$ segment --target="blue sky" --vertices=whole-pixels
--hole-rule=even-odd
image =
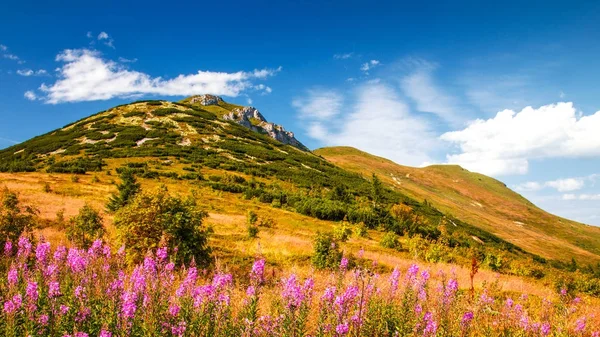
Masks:
[[[63,1],[59,4],[26,1],[0,4],[0,149],[105,109],[140,97],[176,100],[192,94],[211,93],[222,95],[226,101],[256,106],[269,120],[283,125],[311,148],[333,145],[349,145],[389,158],[401,164],[419,166],[431,163],[453,163],[496,177],[537,204],[553,213],[600,226],[600,168],[600,98],[597,81],[600,76],[600,43],[599,2],[506,1],[493,4],[473,1],[445,3],[331,1],[286,3],[262,1],[252,3],[227,1],[179,3],[107,1],[99,2]]]

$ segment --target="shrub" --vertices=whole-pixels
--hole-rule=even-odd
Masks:
[[[174,258],[176,263],[189,263],[193,260],[198,264],[204,266],[208,265],[210,261],[210,249],[208,245],[208,232],[201,224],[207,214],[197,208],[196,201],[192,196],[185,199],[172,196],[164,186],[152,192],[141,192],[128,204],[115,213],[115,223],[118,233],[119,241],[128,248],[128,259],[133,262],[141,260],[148,250],[156,249],[163,245],[173,250],[178,247],[177,253]]]
[[[43,192],[48,193],[52,192],[51,191],[51,188],[48,182],[45,182],[43,186]]]
[[[333,232],[333,236],[336,241],[342,242],[346,242],[352,233],[351,229],[349,228],[345,225],[341,225],[336,227]]]
[[[356,236],[365,238],[368,237],[368,230],[365,224],[361,222],[356,227],[354,231],[356,235]]]
[[[258,221],[258,217],[256,213],[250,210],[247,213],[246,220],[247,218],[247,224],[249,225],[253,225]]]
[[[71,176],[71,181],[74,183],[78,183],[80,181],[79,176],[75,175]]]
[[[70,219],[66,233],[69,240],[80,247],[87,248],[96,240],[102,238],[105,232],[103,225],[103,221],[98,211],[97,211],[90,206],[86,204],[79,211],[78,215]]]
[[[35,228],[36,218],[39,211],[31,206],[22,206],[16,193],[12,192],[5,188],[4,190],[0,192],[1,199],[0,212],[0,243],[4,244],[5,240],[9,240],[12,242],[16,242],[21,235],[30,236],[32,231]]]
[[[380,242],[380,245],[386,248],[395,249],[399,250],[400,248],[401,250],[401,245],[396,234],[392,232],[387,232],[382,238]]]
[[[313,247],[314,253],[312,258],[312,262],[315,268],[319,269],[336,268],[338,267],[343,255],[339,248],[337,243],[334,239],[332,233],[317,233],[314,243]]]
[[[259,227],[253,224],[249,224],[247,227],[247,230],[248,236],[250,239],[257,238],[259,233]]]
[[[114,212],[128,204],[134,196],[140,192],[141,186],[137,181],[133,172],[133,170],[129,169],[121,170],[120,177],[122,181],[121,184],[117,186],[118,193],[113,193],[109,199],[109,201],[106,206],[108,210]]]

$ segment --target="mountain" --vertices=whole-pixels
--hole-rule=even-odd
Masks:
[[[600,255],[600,228],[579,223],[553,215],[539,208],[519,194],[508,188],[504,183],[484,175],[472,172],[455,165],[435,165],[422,168],[403,166],[390,160],[372,155],[350,147],[330,147],[313,151],[341,168],[367,176],[376,173],[387,186],[420,201],[426,200],[441,211],[494,234],[530,252],[554,259],[562,259],[566,256],[574,256],[580,261],[596,261]]]
[[[197,95],[175,102],[161,100],[139,101],[118,106],[82,119],[66,126],[0,151],[0,172],[36,172],[36,179],[56,179],[56,173],[97,175],[101,181],[114,181],[116,175],[124,169],[134,170],[137,176],[150,186],[160,183],[171,184],[181,191],[201,190],[205,193],[229,193],[240,198],[240,203],[250,208],[256,202],[272,209],[281,209],[338,225],[420,237],[429,245],[416,250],[415,241],[407,242],[410,253],[432,262],[442,261],[468,264],[474,251],[495,270],[515,273],[509,263],[499,264],[499,259],[528,263],[540,256],[565,262],[573,257],[585,263],[600,261],[598,251],[600,234],[597,229],[554,217],[542,211],[495,180],[454,167],[409,168],[350,148],[321,149],[313,153],[282,127],[268,122],[256,108],[231,104],[214,95]],[[376,173],[387,187],[378,185],[371,173]],[[215,209],[222,205],[206,202]],[[104,191],[115,188],[109,184]],[[16,179],[21,177],[10,176],[6,179]]]

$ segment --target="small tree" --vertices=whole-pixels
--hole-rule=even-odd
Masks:
[[[373,202],[373,204],[376,208],[383,200],[383,186],[377,175],[373,174],[372,176],[371,189],[371,198]]]
[[[66,233],[68,239],[76,245],[87,249],[95,240],[100,238],[104,235],[105,231],[102,218],[98,212],[86,203],[79,211],[78,215],[70,219]]]
[[[341,260],[343,254],[339,249],[337,242],[334,239],[332,233],[317,233],[314,243],[314,254],[312,258],[312,263],[317,269],[336,268]]]
[[[154,191],[138,193],[134,199],[115,214],[115,224],[120,242],[128,248],[128,257],[130,262],[139,262],[149,250],[154,250],[164,245],[177,252],[174,256],[175,262],[189,264],[192,260],[201,265],[207,265],[210,261],[210,249],[208,245],[208,230],[201,225],[207,213],[198,209],[196,205],[196,200],[191,196],[185,199],[171,196],[165,186]]]
[[[393,249],[401,249],[401,245],[396,234],[392,232],[387,232],[382,238],[379,244],[383,247]]]
[[[107,204],[107,209],[112,212],[115,212],[121,208],[125,206],[139,193],[141,189],[141,185],[138,183],[132,170],[126,169],[121,172],[120,176],[122,183],[117,186],[118,193],[113,193],[110,198]]]
[[[4,190],[0,192],[1,199],[0,212],[0,242],[3,246],[6,240],[16,242],[21,235],[29,235],[35,226],[35,222],[38,211],[31,206],[21,206],[20,202],[16,193],[12,192],[5,188]]]

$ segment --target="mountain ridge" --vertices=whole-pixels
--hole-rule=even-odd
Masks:
[[[376,174],[391,188],[395,189],[419,201],[427,200],[442,211],[490,232],[531,252],[553,258],[559,258],[567,250],[583,259],[597,259],[600,252],[600,228],[580,223],[553,215],[541,209],[519,194],[513,191],[500,181],[481,174],[469,171],[457,165],[435,165],[419,168],[404,166],[385,158],[380,157],[349,147],[331,147],[314,150],[314,153],[339,166],[353,172],[365,175]]]

